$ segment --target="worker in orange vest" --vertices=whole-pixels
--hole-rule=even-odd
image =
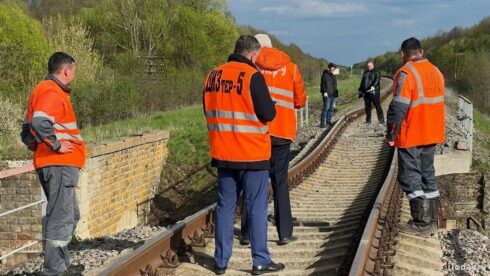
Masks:
[[[409,201],[412,219],[408,224],[402,226],[402,231],[419,235],[426,236],[437,230],[439,189],[435,179],[434,159],[435,145],[445,141],[445,128],[444,77],[438,68],[422,57],[423,53],[420,41],[413,37],[404,41],[401,46],[401,52],[405,63],[396,73],[392,89],[393,99],[389,107],[387,115],[387,140],[389,145],[398,148],[398,159],[399,163],[398,180]]]
[[[71,90],[70,86],[75,76],[76,70],[75,60],[68,54],[61,52],[55,52],[48,61],[48,69],[49,75],[35,87],[28,101],[28,108],[21,135],[23,140],[34,153],[33,162],[47,200],[46,212],[43,218],[44,275],[60,275],[66,271],[70,265],[69,253],[67,248],[80,218],[80,214],[75,192],[75,188],[78,183],[80,169],[84,166],[86,154],[85,145],[78,128],[75,114],[70,99]]]
[[[304,85],[300,70],[297,65],[293,63],[287,54],[279,50],[272,47],[272,43],[270,37],[265,34],[257,34],[256,36],[262,47],[256,63],[264,76],[272,99],[275,103],[277,114],[274,120],[269,123],[269,128],[272,146],[271,153],[271,166],[270,177],[273,190],[274,204],[274,220],[279,239],[278,244],[284,245],[297,239],[293,234],[293,226],[289,193],[288,178],[288,174],[290,146],[296,135],[296,114],[295,110],[304,106],[306,102],[306,97]],[[242,238],[241,243],[245,245],[248,241],[247,237],[245,216],[242,216]]]
[[[224,274],[232,252],[233,242],[233,236],[234,214],[239,193],[243,190],[244,198],[247,208],[252,255],[252,274],[257,275],[269,272],[279,271],[286,267],[281,263],[273,263],[267,245],[267,215],[268,181],[270,165],[271,145],[267,122],[272,121],[276,115],[276,111],[263,76],[254,64],[260,50],[260,45],[255,37],[248,35],[243,35],[236,41],[234,53],[229,56],[228,62],[214,69],[208,74],[203,89],[203,102],[206,119],[213,166],[218,168],[218,199],[216,209],[216,219],[215,236],[216,248],[214,256],[214,272],[219,275]]]

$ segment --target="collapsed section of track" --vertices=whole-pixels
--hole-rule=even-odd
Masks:
[[[286,263],[286,269],[279,275],[343,275],[349,272],[371,210],[383,183],[389,184],[394,181],[385,179],[392,162],[392,150],[384,144],[383,137],[384,129],[379,126],[367,126],[363,124],[364,118],[362,108],[342,117],[312,152],[290,170],[289,176],[290,184],[294,187],[291,191],[291,201],[295,227],[294,235],[298,236],[298,240],[284,246],[277,245],[278,237],[274,226],[269,224],[269,248],[274,261]],[[213,205],[186,219],[146,244],[105,271],[103,275],[168,275],[213,275],[214,238]],[[250,273],[252,267],[249,247],[239,245],[235,238],[233,254],[228,266],[227,274],[238,275]],[[234,225],[238,234],[239,225]]]

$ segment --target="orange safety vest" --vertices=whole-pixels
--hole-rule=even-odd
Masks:
[[[204,106],[208,130],[208,134],[212,158],[225,161],[242,162],[251,162],[269,160],[271,153],[271,144],[267,124],[260,121],[257,117],[255,113],[250,90],[250,84],[252,75],[258,71],[254,68],[244,63],[236,62],[229,62],[216,68],[209,73],[203,88],[204,94]]]
[[[300,108],[304,106],[306,101],[306,96],[303,82],[300,70],[297,65],[291,62],[289,56],[277,49],[273,48],[262,48],[256,62],[264,76],[269,89],[271,98],[275,102],[276,112],[276,116],[273,121],[269,122],[269,131],[271,136],[292,140],[296,137],[297,120],[295,108]]]
[[[393,100],[410,105],[404,120],[401,125],[400,131],[394,142],[396,147],[407,148],[444,142],[445,138],[445,127],[444,78],[440,70],[428,61],[424,59],[419,61],[408,61],[396,74],[392,92],[396,91],[397,82],[396,81],[400,73],[403,72],[407,74],[399,96],[395,95]]]
[[[85,144],[78,129],[74,111],[69,97],[69,93],[64,92],[53,80],[42,80],[34,89],[28,101],[28,108],[25,121],[31,124],[34,117],[44,117],[49,119],[52,123],[54,133],[59,142],[66,141],[71,141],[73,148],[71,153],[63,153],[53,152],[40,138],[33,129],[31,131],[38,143],[33,159],[34,166],[36,169],[48,166],[71,166],[83,168],[85,162],[86,154]]]

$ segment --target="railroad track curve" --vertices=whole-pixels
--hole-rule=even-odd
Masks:
[[[384,143],[383,134],[385,130],[380,127],[367,127],[363,125],[364,113],[363,108],[359,108],[340,118],[329,132],[315,148],[289,170],[290,194],[295,227],[294,234],[299,240],[283,246],[277,245],[277,232],[273,225],[269,224],[268,238],[269,248],[273,261],[285,263],[286,269],[274,275],[361,275],[381,272],[391,261],[394,249],[396,232],[396,221],[400,213],[401,192],[395,183],[396,153]],[[130,254],[123,257],[99,274],[101,275],[213,275],[214,233],[214,211],[215,205],[211,205],[171,227]],[[233,254],[225,275],[249,275],[252,267],[249,247],[240,245],[238,239],[234,239]],[[391,82],[385,78],[383,87],[386,92]],[[239,233],[239,225],[235,225],[235,230]]]

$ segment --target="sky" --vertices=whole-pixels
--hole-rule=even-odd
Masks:
[[[476,24],[485,17],[490,15],[490,0],[343,0],[229,0],[229,6],[231,13],[239,24],[249,25],[275,35],[282,42],[287,44],[294,43],[298,45],[306,52],[316,57],[321,57],[338,64],[349,66],[384,53],[388,51],[397,51],[404,39],[414,36],[420,39],[435,35],[441,31],[448,31],[456,26],[469,27]]]

